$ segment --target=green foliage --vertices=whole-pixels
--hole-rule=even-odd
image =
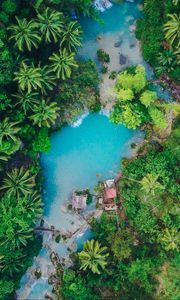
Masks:
[[[134,94],[132,90],[129,88],[127,89],[120,89],[118,92],[118,96],[117,94],[118,100],[123,101],[130,101],[134,98]]]
[[[164,26],[165,36],[166,40],[172,45],[177,44],[179,47],[180,45],[180,16],[176,14],[168,14],[169,20]]]
[[[64,298],[64,299],[71,300],[84,300],[97,299],[96,296],[93,297],[91,289],[86,287],[85,283],[83,279],[84,278],[79,275],[77,276],[75,272],[67,269],[67,270],[64,271],[63,278],[63,283],[64,283],[63,287],[61,287],[59,288],[59,292],[60,296],[62,294]]]
[[[96,110],[100,107],[99,100],[99,89],[98,91],[99,81],[98,74],[94,63],[90,60],[78,63],[78,67],[74,71],[70,79],[62,82],[60,88],[60,90],[55,100],[59,103],[60,113],[61,118],[60,121],[62,125],[67,122],[70,123],[74,122],[78,116],[88,109],[88,110],[92,111]],[[71,88],[68,87],[71,86]],[[87,96],[88,93],[88,98]]]
[[[46,43],[50,43],[52,40],[56,43],[60,37],[60,35],[62,31],[63,22],[62,21],[63,14],[60,12],[53,10],[49,9],[51,8],[46,8],[46,9],[43,14],[39,14],[37,15],[38,19],[38,26],[42,36]]]
[[[118,75],[117,84],[117,89],[123,88],[124,89],[129,89],[136,93],[140,92],[145,86],[146,84],[146,75],[144,66],[138,65],[135,70],[135,74],[132,74],[127,71],[125,71],[121,73]]]
[[[48,59],[53,63],[51,64],[52,70],[56,74],[57,78],[64,80],[71,77],[72,68],[77,68],[78,65],[77,64],[74,57],[75,55],[76,54],[72,53],[69,54],[65,47],[63,50],[59,50],[59,53],[53,53],[53,55]]]
[[[58,113],[59,108],[57,106],[56,102],[46,103],[45,100],[42,99],[40,103],[39,104],[35,104],[33,108],[33,113],[29,118],[32,120],[33,124],[38,126],[39,127],[51,127],[55,122],[59,114]]]
[[[150,117],[151,117],[153,122],[158,128],[165,129],[168,125],[167,120],[163,112],[158,109],[159,108],[152,106],[154,107],[150,106],[148,112],[149,110]]]
[[[51,147],[51,143],[49,138],[48,131],[46,128],[42,128],[39,132],[38,135],[33,142],[32,147],[33,152],[47,152],[49,151]]]
[[[33,64],[30,66],[27,65],[25,61],[22,61],[18,72],[15,72],[15,76],[14,80],[17,81],[18,81],[19,88],[23,91],[27,91],[29,94],[33,89],[36,90],[37,90],[42,87],[43,77],[42,79],[41,71],[39,67],[35,67]]]
[[[167,227],[160,235],[159,239],[166,251],[179,251],[180,243],[180,234],[176,228],[171,228],[170,231]]]
[[[71,21],[70,23],[66,24],[64,24],[64,26],[62,30],[61,37],[60,47],[64,47],[69,50],[69,52],[75,51],[77,47],[81,47],[82,45],[81,41],[82,39],[82,30],[77,21]]]
[[[4,0],[2,3],[2,8],[6,13],[10,15],[14,13],[16,10],[17,6],[16,1],[12,0]]]
[[[165,116],[163,112],[157,108],[157,93],[148,89],[149,88],[148,83],[146,78],[145,69],[143,66],[137,66],[134,68],[129,68],[118,75],[117,81],[115,85],[116,98],[116,102],[114,106],[114,109],[110,116],[111,121],[116,124],[123,124],[127,127],[131,129],[135,129],[144,123],[151,121],[157,128],[162,129],[167,128],[167,121]]]
[[[100,272],[99,268],[104,269],[106,266],[107,264],[106,257],[110,254],[106,253],[105,253],[107,249],[106,247],[101,247],[98,241],[90,240],[92,241],[87,240],[84,245],[83,249],[84,250],[79,253],[78,254],[81,265],[81,269],[85,270],[88,269],[89,269],[94,273],[100,274]]]
[[[37,29],[38,27],[38,25],[36,21],[32,19],[33,20],[27,21],[25,18],[21,20],[17,17],[16,16],[17,25],[13,25],[9,27],[9,31],[11,32],[10,40],[12,40],[15,42],[15,46],[21,51],[24,51],[27,47],[28,51],[31,51],[32,47],[38,48],[37,47],[41,40],[41,38]]]
[[[109,240],[108,240],[111,246],[112,251],[116,259],[117,257],[118,261],[121,261],[130,257],[131,256],[133,247],[132,246],[135,240],[135,239],[129,229],[122,229],[109,237]]]
[[[155,102],[156,99],[157,101],[157,93],[152,91],[148,91],[148,90],[144,92],[143,92],[140,98],[141,103],[147,107],[148,107]]]
[[[99,61],[105,63],[109,63],[110,59],[109,54],[107,53],[102,49],[98,49],[97,52],[97,56]]]
[[[143,14],[144,12],[144,18],[143,18],[137,22],[137,27],[136,34],[139,39],[141,39],[142,43],[142,47],[143,53],[145,60],[155,67],[157,66],[157,62],[158,56],[161,51],[163,36],[163,30],[162,26],[163,22],[162,12],[164,11],[164,0],[161,0],[157,2],[156,0],[146,0],[144,7]],[[151,28],[151,30],[148,29]]]
[[[35,177],[31,175],[29,171],[22,168],[20,169],[14,169],[10,172],[7,172],[6,177],[4,178],[2,186],[0,188],[1,190],[5,190],[8,194],[9,198],[11,196],[19,197],[23,195],[24,196],[26,196],[31,193],[32,189],[35,185]]]
[[[111,115],[110,118],[111,121],[116,124],[123,124],[128,128],[136,129],[137,127],[141,125],[143,118],[143,116],[137,105],[130,105],[126,104],[122,105],[117,104],[114,109],[114,110]]]
[[[6,296],[12,293],[14,289],[14,283],[12,281],[0,280],[0,299],[4,299],[5,297]]]
[[[148,292],[150,292],[152,287],[149,281],[149,275],[151,271],[151,261],[149,260],[140,260],[138,259],[132,263],[128,269],[128,278],[132,283],[136,283],[142,287]]]

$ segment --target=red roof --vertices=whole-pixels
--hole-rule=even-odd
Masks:
[[[117,194],[116,189],[114,188],[106,188],[105,193],[106,199],[112,199],[116,198]]]

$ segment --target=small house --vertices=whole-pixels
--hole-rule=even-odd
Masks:
[[[79,195],[77,193],[73,193],[72,198],[72,208],[76,210],[81,210],[86,208],[87,200],[87,195],[83,194]]]
[[[109,210],[116,210],[117,208],[117,206],[115,202],[115,198],[117,197],[117,191],[114,179],[109,179],[111,180],[106,180],[104,183],[104,192],[103,203],[104,209],[108,211]]]

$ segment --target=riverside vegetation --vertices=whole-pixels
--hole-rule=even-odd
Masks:
[[[41,185],[42,181],[38,156],[40,152],[48,151],[51,145],[49,135],[54,128],[59,127],[68,122],[73,122],[85,109],[92,110],[97,110],[99,106],[98,84],[99,80],[93,61],[77,62],[75,58],[77,47],[81,46],[82,36],[82,30],[78,22],[70,18],[71,7],[75,8],[78,14],[84,13],[95,17],[96,13],[92,5],[92,1],[80,1],[72,0],[66,1],[56,0],[38,1],[5,0],[0,2],[0,183],[0,193],[1,197],[0,206],[0,299],[12,299],[14,290],[18,287],[20,279],[32,262],[33,255],[37,255],[41,247],[41,239],[36,237],[33,229],[37,221],[42,216],[43,206],[41,195]],[[84,100],[86,94],[90,95],[87,104]]]
[[[41,246],[41,239],[34,235],[34,226],[42,214],[43,208],[41,193],[42,181],[38,156],[40,152],[49,151],[50,146],[50,132],[66,123],[72,123],[80,113],[87,109],[94,111],[99,109],[98,76],[93,61],[77,62],[75,56],[77,49],[82,44],[82,29],[78,23],[70,18],[71,9],[75,8],[77,13],[97,18],[97,14],[92,5],[92,0],[44,0],[28,1],[2,0],[0,4],[0,173],[0,191],[1,196],[0,207],[0,299],[13,299],[14,291],[18,286],[21,277],[32,262],[32,257],[38,253]],[[165,104],[160,102],[152,85],[147,80],[143,66],[135,66],[127,69],[119,74],[115,85],[116,103],[110,118],[112,122],[125,124],[128,128],[144,127],[149,134],[147,143],[140,149],[137,158],[123,161],[122,166],[123,175],[119,184],[120,200],[124,217],[119,216],[119,227],[113,215],[103,214],[99,221],[93,220],[91,224],[94,232],[94,240],[86,242],[82,252],[73,254],[74,266],[58,273],[58,284],[55,289],[58,297],[70,300],[111,299],[149,299],[178,300],[180,296],[178,271],[180,238],[179,234],[178,169],[178,157],[179,151],[178,140],[180,135],[178,115],[179,109],[177,103]],[[138,21],[137,37],[141,39],[144,57],[155,69],[157,75],[167,74],[177,84],[179,77],[179,20],[178,1],[164,0],[158,1],[144,0],[144,19]],[[175,117],[171,134],[162,140],[161,135],[168,125],[168,113],[171,109]]]

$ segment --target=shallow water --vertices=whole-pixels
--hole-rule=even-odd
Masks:
[[[43,154],[41,159],[43,172],[45,179],[45,218],[48,222],[58,228],[66,230],[73,230],[74,224],[72,226],[72,214],[64,213],[61,208],[63,207],[64,201],[68,200],[72,192],[76,189],[91,188],[91,190],[98,181],[113,177],[116,175],[119,170],[121,158],[130,154],[130,141],[137,136],[140,132],[130,130],[123,126],[116,126],[109,122],[108,118],[106,116],[95,113],[87,116],[79,127],[74,128],[69,126],[64,128],[59,132],[53,134],[51,139],[52,145],[51,149],[48,154]]]

